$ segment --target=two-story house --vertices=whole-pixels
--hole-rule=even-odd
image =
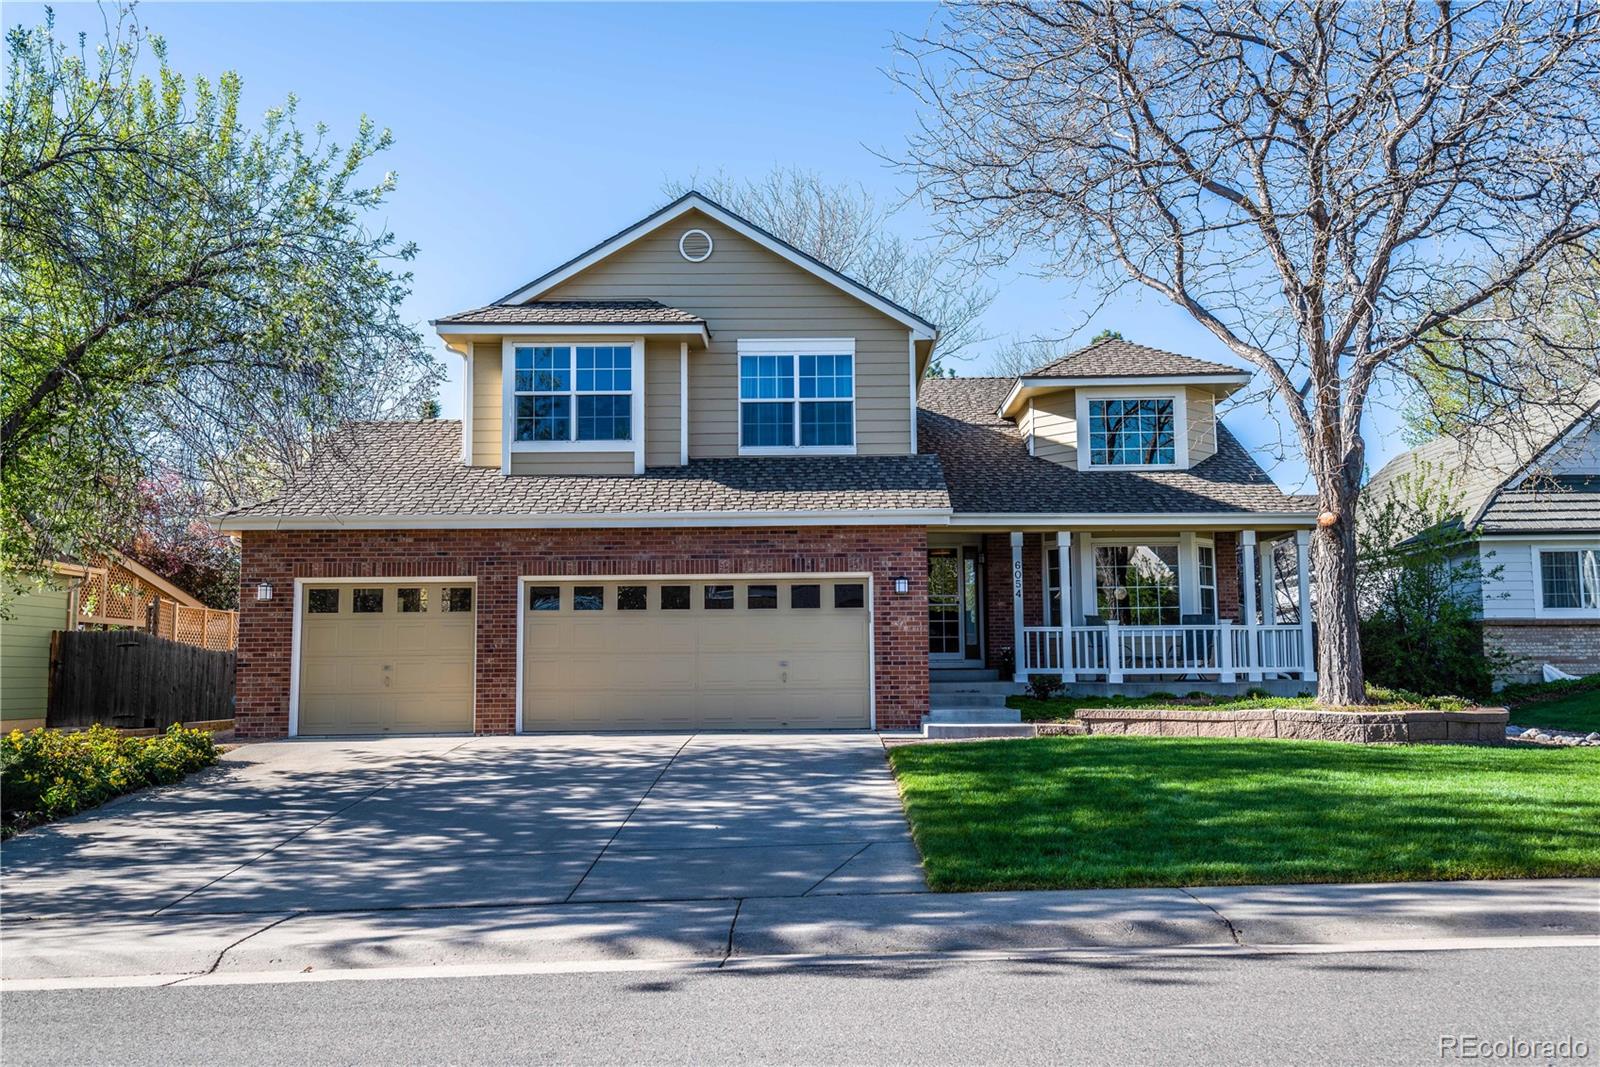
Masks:
[[[915,728],[929,709],[930,678],[1056,673],[1078,686],[1304,686],[1313,677],[1309,619],[1279,623],[1264,543],[1293,538],[1302,576],[1312,515],[1305,501],[1284,496],[1216,417],[1217,404],[1248,382],[1242,370],[1113,340],[1092,345],[1019,378],[925,379],[938,328],[693,192],[489,305],[437,319],[434,328],[465,365],[462,420],[361,424],[325,445],[310,473],[279,497],[228,513],[222,526],[241,535],[245,592],[239,638],[238,732],[244,736],[381,732],[727,728]]]

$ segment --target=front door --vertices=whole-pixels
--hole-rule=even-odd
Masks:
[[[928,556],[929,657],[933,663],[974,663],[981,660],[981,637],[979,619],[979,595],[978,554],[975,546],[929,548]]]

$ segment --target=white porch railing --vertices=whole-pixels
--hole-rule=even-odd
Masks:
[[[1112,623],[1095,626],[1024,628],[1017,674],[1054,673],[1071,682],[1089,676],[1113,683],[1132,677],[1171,676],[1209,676],[1220,681],[1257,680],[1266,675],[1293,675],[1306,678],[1305,632],[1300,625],[1237,625],[1226,621],[1215,624],[1135,626]]]

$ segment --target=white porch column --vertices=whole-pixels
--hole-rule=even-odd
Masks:
[[[1183,616],[1194,615],[1200,611],[1198,568],[1198,559],[1195,533],[1191,531],[1180,531],[1178,544],[1179,564],[1178,570],[1179,590],[1180,622]]]
[[[1256,582],[1252,580],[1257,572],[1256,559],[1257,535],[1254,530],[1241,531],[1239,540],[1242,554],[1240,569],[1240,583],[1243,596],[1242,612],[1246,633],[1246,651],[1244,662],[1238,665],[1244,668],[1248,679],[1253,681],[1261,679],[1260,660],[1257,648],[1258,632],[1256,617]]]
[[[1024,599],[1023,532],[1015,531],[1010,534],[1013,604],[1013,656],[1014,668],[1013,681],[1026,682],[1027,674],[1024,665],[1025,646],[1024,633]]]
[[[1304,667],[1302,679],[1313,682],[1317,678],[1311,607],[1309,546],[1311,537],[1311,531],[1302,530],[1295,533],[1300,623],[1302,634],[1302,652]]]
[[[1071,627],[1072,623],[1071,576],[1071,552],[1072,536],[1069,531],[1062,530],[1057,533],[1057,561],[1060,574],[1060,624],[1062,632],[1062,681],[1067,682],[1075,681]]]
[[[1276,542],[1269,541],[1260,546],[1259,559],[1259,577],[1262,623],[1269,626],[1276,625],[1276,593],[1274,559]]]

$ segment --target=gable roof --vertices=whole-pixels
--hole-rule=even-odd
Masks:
[[[496,301],[496,305],[527,303],[642,236],[691,211],[701,212],[808,272],[905,325],[920,339],[936,339],[938,332],[936,325],[774,235],[696,191],[691,190],[665,206]]]
[[[432,325],[678,325],[706,327],[706,320],[689,312],[647,299],[624,299],[620,300],[581,300],[537,301],[524,304],[494,304],[457,313],[432,321]]]
[[[688,465],[647,469],[642,476],[505,476],[499,468],[465,466],[460,459],[461,422],[454,420],[355,423],[321,449],[301,479],[276,498],[227,511],[216,519],[222,529],[326,528],[493,527],[722,525],[769,521],[799,524],[808,521],[924,524],[944,520],[949,514],[949,500],[936,458],[929,456],[831,456],[692,460]]]
[[[1600,530],[1600,489],[1592,479],[1549,477],[1539,467],[1566,441],[1586,428],[1600,433],[1600,387],[1594,387],[1579,404],[1592,397],[1586,409],[1570,405],[1563,408],[1537,410],[1514,425],[1480,427],[1468,437],[1438,437],[1391,459],[1365,486],[1366,493],[1385,492],[1404,477],[1423,471],[1454,475],[1456,491],[1461,494],[1459,524],[1469,531],[1508,533],[1559,529]]]
[[[1187,470],[1157,471],[1080,470],[1031,455],[1019,426],[999,414],[1000,403],[1014,379],[1001,377],[930,379],[924,382],[919,400],[919,444],[939,457],[955,514],[1004,515],[1043,514],[1213,515],[1271,513],[1286,522],[1301,520],[1308,526],[1314,505],[1310,498],[1291,496],[1278,488],[1237,440],[1218,422],[1218,453]]]
[[[1104,338],[1025,373],[1022,377],[1081,378],[1164,377],[1206,375],[1226,375],[1233,376],[1249,373],[1239,368],[1187,356],[1138,344],[1119,338]]]
[[[1149,347],[1117,338],[1103,338],[1018,376],[1000,398],[996,409],[1006,416],[1016,416],[1024,401],[1036,396],[1080,385],[1102,384],[1115,385],[1141,384],[1145,381],[1190,382],[1222,390],[1225,395],[1249,383],[1252,373],[1243,369]]]

